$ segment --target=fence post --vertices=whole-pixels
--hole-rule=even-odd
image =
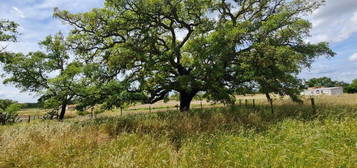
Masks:
[[[248,105],[248,101],[249,100],[245,99],[245,104],[246,108]]]
[[[151,104],[149,107],[149,113],[151,113]]]
[[[315,102],[314,98],[309,99],[311,100],[312,109],[314,114],[316,113],[316,109]]]
[[[255,99],[251,100],[253,101],[253,107],[255,107]]]
[[[123,113],[123,109],[124,108],[120,107],[120,114],[122,117]]]
[[[203,109],[203,105],[201,100],[200,104],[201,108],[201,112]]]
[[[179,105],[178,104],[176,105],[177,111],[179,111]]]
[[[30,123],[31,117],[29,114],[28,119],[28,123]]]
[[[167,112],[169,112],[169,106],[167,106]]]
[[[239,99],[239,105],[242,106],[242,101],[243,100]]]

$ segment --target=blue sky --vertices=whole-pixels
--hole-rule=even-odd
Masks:
[[[326,4],[322,7],[315,11],[312,15],[308,17],[313,24],[313,28],[311,32],[311,37],[306,40],[314,43],[324,41],[330,42],[330,47],[338,54],[333,58],[320,58],[316,60],[311,69],[307,69],[302,72],[300,77],[306,79],[317,77],[327,76],[337,80],[349,82],[357,77],[357,0],[326,0]],[[48,35],[53,34],[59,31],[66,32],[71,28],[52,17],[53,8],[57,7],[68,10],[72,12],[84,12],[94,8],[102,7],[104,0],[0,0],[0,19],[8,19],[16,22],[21,25],[19,29],[21,35],[18,44],[7,43],[7,49],[11,51],[20,52],[26,52],[39,50],[37,43],[42,40]],[[22,102],[36,102],[37,98],[36,95],[25,92],[21,92],[17,89],[11,86],[6,86],[0,83],[0,99],[6,98],[16,100]]]

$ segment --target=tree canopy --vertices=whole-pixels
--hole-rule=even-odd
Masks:
[[[336,86],[346,87],[348,84],[344,82],[339,81],[335,81],[330,78],[326,77],[322,77],[320,78],[312,78],[305,82],[306,87],[338,87]]]
[[[350,93],[357,93],[357,79],[354,79],[351,84],[348,85],[344,88],[345,92]]]
[[[47,53],[39,52],[31,52],[27,54],[17,53],[5,53],[0,56],[0,61],[4,66],[4,72],[3,76],[5,76],[4,84],[12,84],[16,87],[24,91],[28,91],[36,93],[41,96],[40,101],[44,102],[45,106],[56,109],[61,107],[61,111],[59,119],[63,119],[65,113],[66,107],[76,95],[77,91],[76,90],[80,85],[79,76],[82,71],[81,67],[81,63],[75,60],[71,60],[69,54],[69,50],[65,42],[63,35],[60,33],[54,36],[49,36],[39,44],[45,49]]]
[[[13,42],[17,40],[17,36],[18,34],[17,30],[18,24],[17,24],[14,22],[0,19],[0,42]],[[4,46],[0,46],[0,52],[2,52],[5,48]]]
[[[125,84],[128,92],[142,95],[142,101],[149,103],[154,103],[167,97],[172,90],[180,93],[180,110],[185,111],[189,110],[191,100],[199,92],[204,92],[206,97],[212,100],[232,102],[235,94],[245,94],[251,89],[259,87],[267,94],[272,93],[291,96],[295,101],[303,82],[297,78],[297,74],[305,67],[309,67],[315,58],[322,55],[333,56],[334,52],[329,48],[327,43],[310,44],[305,41],[311,27],[310,21],[303,19],[303,15],[310,13],[321,5],[323,1],[297,0],[238,0],[234,1],[216,0],[111,0],[106,0],[104,8],[94,9],[86,13],[72,14],[68,11],[56,9],[55,16],[72,25],[73,29],[68,38],[71,46],[85,63],[100,67],[100,71],[95,77],[111,83]],[[113,95],[103,95],[102,100]]]

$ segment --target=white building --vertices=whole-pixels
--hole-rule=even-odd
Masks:
[[[310,88],[306,90],[303,92],[301,93],[304,95],[342,95],[343,93],[343,88],[341,87],[332,87],[328,88]]]

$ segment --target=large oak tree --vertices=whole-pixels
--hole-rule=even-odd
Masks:
[[[203,92],[211,99],[221,101],[233,101],[235,94],[243,94],[253,88],[259,87],[268,94],[273,92],[282,95],[288,95],[296,100],[301,83],[297,76],[301,69],[309,66],[316,57],[323,55],[334,56],[327,43],[311,44],[303,41],[308,35],[311,25],[303,16],[310,13],[321,5],[322,1],[300,0],[236,0],[232,1],[220,0],[106,0],[104,8],[94,9],[86,13],[72,14],[67,11],[55,9],[55,16],[72,25],[73,29],[69,37],[72,46],[86,63],[94,63],[98,64],[109,73],[104,73],[109,80],[128,83],[132,91],[145,95],[145,102],[152,103],[164,99],[172,90],[180,93],[180,111],[187,111],[194,96],[199,92]]]

